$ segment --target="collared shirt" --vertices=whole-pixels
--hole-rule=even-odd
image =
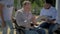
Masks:
[[[0,4],[3,4],[4,5],[3,10],[3,14],[5,22],[7,20],[11,20],[12,13],[13,9],[14,0],[0,0]],[[1,22],[1,18],[0,16],[0,20]]]
[[[51,18],[52,19],[56,19],[57,17],[57,11],[54,7],[50,6],[52,7],[49,9],[47,9],[43,8],[40,13],[40,16],[47,16]]]
[[[21,9],[17,11],[15,16],[17,23],[19,26],[23,26],[29,28],[30,28],[30,24],[32,21],[31,22],[32,14],[31,12],[27,14],[27,13],[24,12],[24,9]]]

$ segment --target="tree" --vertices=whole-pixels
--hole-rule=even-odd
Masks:
[[[44,0],[28,0],[31,1],[32,7],[31,9],[32,9],[32,13],[39,15],[41,8],[43,7],[44,3],[45,3]],[[19,6],[19,4],[20,4],[21,7],[20,8],[22,7],[22,2],[26,0],[20,0],[20,1],[15,0],[15,7],[17,7],[17,4]],[[53,2],[52,4],[55,7],[55,2],[56,0],[52,0]],[[20,3],[18,4],[18,3]],[[37,8],[36,8],[37,7]],[[33,11],[34,10],[34,11]]]

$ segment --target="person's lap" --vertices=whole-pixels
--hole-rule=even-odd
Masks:
[[[43,23],[38,27],[47,28],[49,28],[50,25],[52,25],[46,22],[45,22]]]
[[[27,30],[22,30],[27,34],[46,34],[46,33],[44,29],[35,28],[31,29],[31,28]],[[17,30],[17,32],[18,32],[18,31]]]
[[[38,27],[47,28],[48,28],[48,32],[49,34],[53,34],[53,30],[57,29],[56,28],[56,24],[50,24],[46,22],[44,23],[43,23]]]
[[[39,28],[30,30],[31,33],[30,34],[32,33],[35,34],[33,33],[38,34],[46,34],[44,29],[37,29]]]

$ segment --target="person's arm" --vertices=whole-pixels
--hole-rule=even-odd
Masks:
[[[55,10],[53,18],[55,19],[52,20],[56,21],[57,17],[58,14],[56,8]]]
[[[0,3],[0,16],[2,20],[2,27],[5,27],[5,23],[3,13],[3,9],[4,5]]]
[[[36,17],[34,15],[32,18],[32,24],[37,25],[38,25],[36,21]]]
[[[44,8],[42,9],[41,9],[40,13],[40,17],[41,21],[46,21],[46,17],[45,19],[46,16],[44,15],[45,13],[43,12],[45,12]],[[44,18],[43,19],[43,17],[44,17]]]
[[[51,22],[54,23],[55,23],[55,22],[57,18],[57,11],[58,10],[54,9],[53,13]]]

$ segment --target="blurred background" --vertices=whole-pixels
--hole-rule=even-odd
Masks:
[[[33,14],[38,15],[39,15],[40,11],[42,8],[45,2],[44,1],[46,0],[28,0],[31,1],[32,7],[31,6],[32,12]],[[14,6],[16,10],[17,8],[17,10],[21,8],[22,8],[22,2],[25,0],[14,0]],[[55,8],[56,0],[51,0],[54,2],[52,4]]]

